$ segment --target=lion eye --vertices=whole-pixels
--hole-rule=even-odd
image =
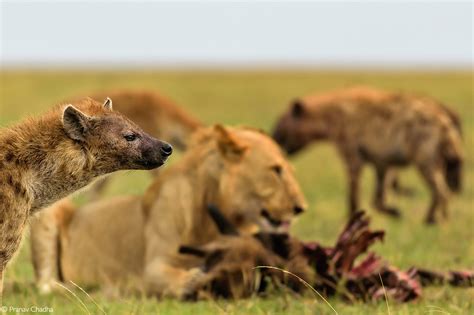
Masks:
[[[280,165],[276,165],[271,167],[272,171],[274,171],[277,175],[281,175],[282,171],[282,167]]]
[[[134,141],[139,137],[135,134],[126,134],[128,135],[124,135],[125,140],[130,142]]]

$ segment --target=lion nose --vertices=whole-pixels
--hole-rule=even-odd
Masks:
[[[304,210],[303,208],[299,206],[295,206],[293,210],[295,215],[297,215],[305,211]]]
[[[171,155],[173,151],[173,147],[169,144],[165,142],[162,145],[160,150],[163,156],[167,156],[166,157]]]

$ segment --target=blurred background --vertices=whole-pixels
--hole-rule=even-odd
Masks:
[[[426,95],[441,101],[460,114],[463,126],[466,157],[463,192],[450,203],[450,219],[436,227],[427,227],[422,224],[429,198],[424,184],[413,168],[401,172],[401,182],[416,189],[414,198],[389,196],[388,201],[402,208],[403,220],[395,221],[376,213],[370,206],[374,175],[369,167],[364,173],[362,203],[372,216],[374,226],[387,230],[386,243],[377,245],[376,251],[400,268],[415,265],[441,269],[474,267],[473,155],[474,125],[473,80],[473,2],[368,2],[278,2],[266,1],[244,2],[227,1],[149,2],[1,1],[1,42],[0,126],[7,126],[24,117],[42,112],[61,100],[109,89],[134,88],[154,90],[174,100],[191,114],[208,124],[217,122],[232,125],[250,125],[270,131],[279,115],[296,96],[359,84]],[[343,165],[331,144],[317,144],[290,160],[295,166],[298,179],[311,207],[292,227],[292,232],[305,239],[314,239],[326,244],[333,242],[346,217],[346,180]],[[24,246],[22,252],[8,271],[8,278],[22,285],[4,299],[10,305],[41,303],[74,315],[77,306],[61,296],[41,297],[29,284],[33,279],[28,246]],[[440,310],[450,313],[462,313],[473,309],[474,291],[441,287],[427,290],[423,300],[415,304],[394,306],[396,313],[419,314]],[[157,302],[152,300],[105,301],[97,298],[111,314],[145,314],[159,307],[167,313],[181,314],[195,310],[218,313],[222,310],[213,303],[184,304],[174,301]],[[291,303],[276,297],[263,301],[244,301],[223,306],[230,313],[326,313],[325,309],[313,298],[294,299]],[[142,194],[151,180],[144,172],[126,172],[115,176],[105,195]],[[335,299],[334,304],[343,314],[385,312],[385,305],[348,305]],[[170,163],[178,162],[180,153],[173,155]]]
[[[302,68],[313,67],[336,68],[426,68],[430,69],[451,68],[465,68],[472,65],[472,3],[451,1],[441,2],[391,2],[381,3],[353,1],[315,2],[252,2],[218,1],[139,2],[87,1],[82,3],[71,1],[31,1],[2,1],[2,62],[4,67],[65,68],[147,68],[151,67],[170,68],[238,68],[243,67]]]

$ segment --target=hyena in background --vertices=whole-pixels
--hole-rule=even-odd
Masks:
[[[183,151],[187,148],[188,142],[192,133],[203,125],[200,121],[185,111],[173,101],[154,91],[148,90],[125,90],[120,90],[92,93],[91,97],[96,100],[102,100],[109,96],[114,102],[114,110],[123,114],[139,126],[146,132],[154,137],[169,142],[175,148]],[[99,199],[102,193],[106,188],[109,178],[104,178],[95,183],[87,192],[89,199],[94,200]]]
[[[172,152],[172,147],[167,143],[151,137],[132,122],[119,113],[112,111],[112,102],[108,98],[103,105],[89,98],[74,103],[74,105],[60,105],[42,117],[27,120],[15,126],[2,129],[0,135],[0,288],[3,288],[3,274],[7,264],[19,247],[24,227],[29,216],[50,204],[89,184],[96,177],[119,170],[130,169],[152,169],[161,166]]]
[[[392,168],[412,164],[417,167],[430,189],[432,198],[426,219],[426,223],[435,223],[438,210],[446,217],[449,190],[457,192],[461,189],[461,175],[463,160],[463,153],[459,119],[454,113],[432,99],[399,93],[391,93],[368,87],[355,87],[326,93],[306,96],[293,102],[288,110],[279,120],[274,131],[274,139],[290,154],[299,151],[313,141],[328,140],[335,144],[346,165],[349,179],[349,208],[352,213],[359,208],[359,178],[363,164],[370,162],[376,169],[377,184],[373,201],[375,208],[382,212],[397,216],[400,211],[385,204],[385,197],[388,170]]]

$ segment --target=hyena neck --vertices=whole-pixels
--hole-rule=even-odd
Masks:
[[[18,126],[6,131],[0,139],[0,146],[4,155],[4,160],[8,163],[6,167],[13,177],[17,177],[16,182],[26,190],[28,197],[31,201],[31,210],[35,211],[56,201],[87,185],[92,179],[98,175],[94,168],[94,159],[87,148],[67,137],[59,119],[45,119],[36,121],[30,121],[26,124]]]
[[[340,136],[341,132],[341,123],[342,118],[338,112],[325,109],[320,111],[316,116],[313,126],[313,131],[312,129],[311,135],[314,140],[335,140]]]
[[[93,159],[88,155],[87,151],[81,150],[65,150],[61,153],[63,145],[58,145],[58,151],[45,153],[46,157],[40,167],[36,167],[31,171],[32,177],[31,186],[34,193],[33,211],[45,207],[58,200],[63,198],[88,185],[93,179],[101,174],[95,171],[93,165]]]

